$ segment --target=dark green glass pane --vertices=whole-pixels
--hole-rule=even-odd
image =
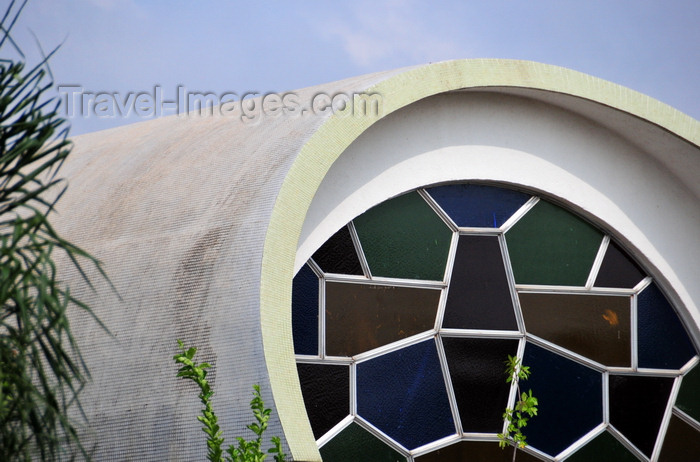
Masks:
[[[319,287],[319,278],[306,263],[299,271],[293,280],[292,297],[292,317],[293,339],[295,354],[312,355],[318,355],[318,327],[319,303],[318,299]]]
[[[456,431],[451,412],[436,346],[434,340],[430,339],[357,364],[357,413],[403,446],[411,450],[455,433]]]
[[[303,398],[315,439],[320,438],[349,414],[350,397],[349,392],[349,366],[342,365],[309,364],[299,363],[297,366]]]
[[[513,447],[509,446],[503,449],[499,447],[498,443],[493,442],[471,441],[462,441],[415,458],[416,462],[513,462]],[[522,451],[518,451],[515,462],[540,462],[542,460]]]
[[[459,227],[487,227],[498,228],[514,214],[531,196],[522,192],[484,185],[464,184],[457,184],[434,187],[426,190],[440,206]]]
[[[615,296],[538,293],[520,293],[519,297],[527,332],[542,338],[607,366],[631,367],[630,315],[630,297]]]
[[[429,280],[443,280],[452,234],[449,229],[428,205],[418,193],[412,192],[387,201],[371,209],[355,219],[354,223],[372,275],[377,276]]]
[[[656,441],[674,380],[673,378],[665,377],[610,375],[609,379],[610,399],[610,423],[646,455],[650,457]]]
[[[434,328],[440,294],[440,290],[351,283],[327,282],[326,287],[326,354],[334,356],[352,356],[427,330]]]
[[[319,449],[324,462],[395,462],[406,461],[405,457],[395,450],[355,423],[353,422],[327,443]]]
[[[573,214],[553,204],[541,200],[506,233],[506,238],[516,283],[525,284],[584,286],[601,243],[602,233],[589,224]]]
[[[506,272],[497,236],[461,235],[459,239],[450,281],[443,326],[447,328],[518,330]]]
[[[344,226],[319,248],[313,255],[313,259],[325,273],[334,273],[356,275],[363,275],[363,273],[358,256],[350,235],[348,227]]]
[[[638,351],[639,367],[648,368],[662,368],[679,369],[689,361],[696,353],[695,349],[676,312],[655,283],[652,283],[639,294],[637,303],[638,309]]]
[[[464,432],[497,433],[502,431],[503,422],[502,415],[507,403],[510,387],[504,378],[504,360],[508,355],[515,356],[517,352],[518,340],[509,340],[474,338],[455,338],[443,337],[442,340]]]
[[[699,422],[700,422],[700,364],[696,364],[690,371],[683,376],[679,394],[676,400],[676,406],[681,410]]]
[[[573,454],[573,455],[565,460],[568,462],[639,462],[638,458],[628,450],[612,435],[606,431],[595,438]]]
[[[636,263],[615,243],[610,242],[607,249],[600,269],[594,284],[597,287],[628,288],[633,288],[646,276]]]
[[[538,415],[532,418],[523,432],[526,436],[528,444],[554,457],[603,422],[602,391],[602,377],[601,373],[528,342],[525,349],[523,364],[530,367],[531,374],[528,380],[520,384],[522,391],[532,390],[534,396],[538,398]]]
[[[693,462],[700,461],[700,432],[676,416],[672,415],[658,462]]]

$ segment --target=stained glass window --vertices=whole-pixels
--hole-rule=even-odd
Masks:
[[[517,449],[517,461],[613,461],[700,460],[700,360],[696,346],[663,289],[612,236],[607,235],[588,220],[548,199],[494,185],[465,183],[429,187],[394,197],[357,217],[320,247],[294,278],[292,302],[293,335],[302,392],[311,426],[324,461],[512,461],[514,446],[499,449],[497,434],[504,430],[503,411],[515,401],[516,384],[506,383],[504,360],[515,355],[531,370],[531,377],[519,385],[539,398],[539,412],[524,429],[527,447]]]

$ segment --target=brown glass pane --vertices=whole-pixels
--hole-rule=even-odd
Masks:
[[[326,283],[326,354],[334,356],[352,356],[433,328],[441,290],[433,289],[414,288],[331,282]]]
[[[630,322],[630,298],[618,296],[557,294],[519,293],[526,331],[607,366],[629,367],[631,363]]]
[[[469,441],[462,441],[434,451],[419,457],[415,458],[416,462],[438,462],[453,461],[476,462],[513,462],[513,447],[511,446],[501,449],[497,442]],[[516,462],[542,462],[538,458],[518,450],[516,457]]]
[[[608,246],[594,285],[598,287],[633,288],[645,277],[644,273],[619,246],[612,242]]]
[[[443,327],[450,328],[517,330],[517,326],[506,272],[497,236],[462,235],[459,238],[453,270],[451,275]]]
[[[676,416],[672,415],[660,455],[659,462],[700,461],[700,432]]]

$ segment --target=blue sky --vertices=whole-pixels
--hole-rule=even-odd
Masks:
[[[30,0],[13,34],[30,61],[39,56],[32,31],[46,50],[63,43],[50,65],[57,85],[75,85],[88,92],[107,92],[125,95],[159,87],[166,98],[175,97],[178,84],[191,91],[230,92],[282,92],[381,70],[458,58],[507,58],[531,60],[567,67],[618,83],[658,99],[700,120],[700,0],[580,0],[388,1],[234,1],[212,0]],[[138,117],[98,117],[77,112],[71,118],[73,136],[142,120]]]

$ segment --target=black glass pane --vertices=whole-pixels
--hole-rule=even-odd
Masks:
[[[504,263],[497,236],[462,235],[459,239],[450,282],[443,327],[450,328],[517,330],[517,326]]]
[[[612,435],[608,432],[604,432],[595,438],[573,454],[573,455],[565,460],[568,462],[637,462],[640,460],[634,455],[621,443]]]
[[[700,364],[696,364],[693,368],[683,376],[680,389],[679,394],[676,400],[676,406],[681,410],[692,417],[697,421],[700,422]]]
[[[452,434],[456,431],[453,421],[436,347],[435,342],[431,339],[367,361],[357,364],[357,413],[408,449],[413,449]]]
[[[407,459],[395,450],[355,423],[352,423],[336,436],[319,449],[324,462],[359,462],[363,461],[372,462],[397,462],[404,461]]]
[[[297,368],[306,409],[315,438],[319,438],[337,424],[349,414],[349,366],[337,365],[303,364],[299,363]]]
[[[362,268],[347,226],[344,226],[329,239],[314,253],[312,258],[321,268],[326,273],[334,273],[354,275],[363,275]]]
[[[499,227],[519,209],[532,196],[520,192],[491,186],[468,184],[460,184],[434,187],[426,190],[459,227]]]
[[[700,432],[673,414],[670,421],[658,462],[665,462],[700,461]]]
[[[526,436],[528,444],[552,456],[556,455],[601,423],[603,419],[602,398],[602,377],[600,373],[533,344],[527,343],[524,356],[523,364],[530,367],[531,375],[529,380],[520,383],[521,391],[525,392],[531,389],[539,402],[538,415],[530,420],[523,432]]]
[[[507,403],[510,386],[505,380],[504,362],[508,355],[515,356],[517,352],[518,341],[474,338],[453,338],[443,337],[442,340],[464,432],[498,433],[502,431],[503,422],[502,415]]]
[[[292,318],[293,338],[295,354],[312,355],[318,355],[318,322],[319,304],[318,300],[319,286],[319,279],[308,265],[304,265],[293,279],[292,298]]]
[[[629,288],[635,287],[646,275],[617,244],[610,242],[607,249],[601,266],[594,285],[598,287]]]
[[[652,283],[638,295],[638,336],[639,348],[638,355],[639,367],[646,368],[662,368],[679,369],[689,361],[696,353],[695,349],[674,309],[656,285]]]
[[[417,462],[513,462],[513,447],[509,446],[503,449],[499,447],[498,443],[493,442],[473,441],[462,441],[415,458]],[[518,451],[515,462],[540,462],[542,460],[522,451]]]
[[[580,294],[520,293],[519,297],[527,332],[542,338],[607,366],[629,367],[631,363],[630,297]]]
[[[610,423],[647,456],[651,456],[667,404],[674,379],[667,377],[633,376],[621,375],[610,375],[609,379],[610,399]]]

